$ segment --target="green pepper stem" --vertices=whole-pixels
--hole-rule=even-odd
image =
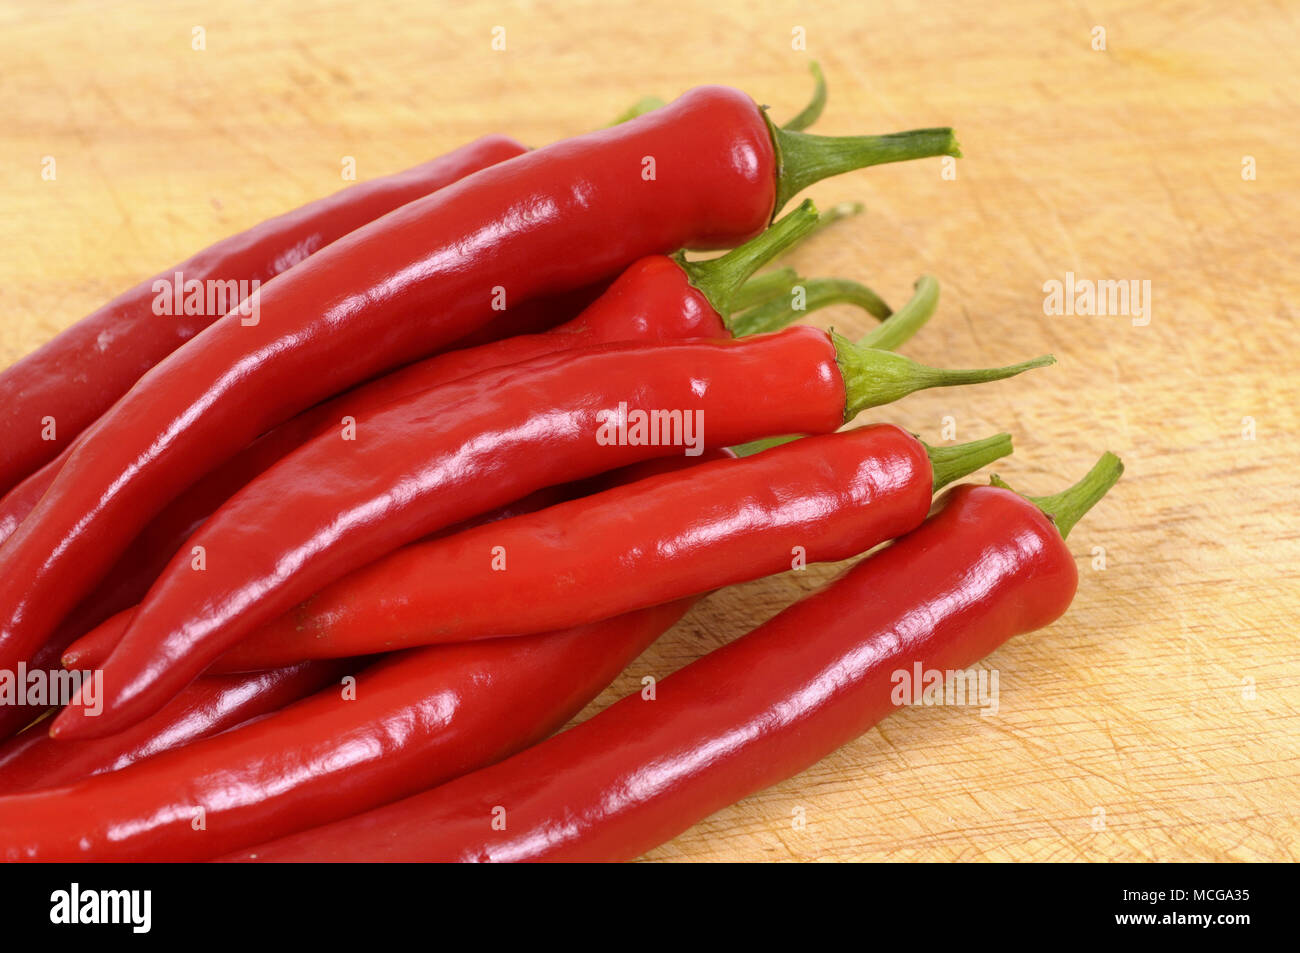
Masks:
[[[848,201],[838,203],[822,212],[819,219],[815,232],[818,232],[839,221],[862,214],[865,210],[865,204],[859,201]]]
[[[915,335],[929,320],[936,310],[939,298],[939,283],[929,275],[920,277],[915,283],[913,296],[905,305],[860,340],[860,346],[883,350],[894,350]]]
[[[787,267],[753,278],[743,286],[731,303],[733,312],[743,311],[787,294],[801,280],[793,268]],[[815,228],[800,239],[800,243],[785,248],[787,254],[809,237],[838,222],[865,212],[865,206],[862,202],[850,201],[838,203],[820,214]]]
[[[1124,471],[1124,466],[1120,458],[1108,450],[1078,483],[1058,494],[1040,497],[1026,496],[1028,500],[1036,505],[1050,518],[1064,539],[1081,518],[1117,483]],[[990,480],[992,485],[1016,492],[994,473]]]
[[[818,219],[817,210],[811,201],[805,201],[797,208],[750,241],[717,258],[693,262],[678,260],[691,284],[700,291],[719,314],[725,317],[731,313],[733,298],[746,281],[761,267],[811,232],[816,226]]]
[[[984,369],[942,369],[922,365],[899,354],[860,346],[833,332],[832,337],[846,390],[845,421],[850,420],[863,410],[894,401],[919,390],[987,382],[1013,377],[1030,369],[1055,364],[1055,360],[1050,354],[1012,366]]]
[[[937,307],[939,292],[938,282],[932,276],[923,276],[916,281],[914,295],[898,312],[892,313],[888,305],[870,288],[857,282],[840,279],[814,279],[802,282],[805,289],[804,312],[810,312],[835,304],[846,303],[858,306],[884,322],[861,340],[859,346],[882,350],[893,350],[908,340],[927,323]],[[775,298],[762,305],[744,312],[733,319],[731,325],[734,336],[771,332],[785,326],[798,316],[793,307]]]
[[[743,311],[784,295],[801,280],[793,268],[786,267],[750,279],[736,294],[730,304],[733,313]],[[782,253],[788,253],[812,235],[837,222],[862,213],[866,206],[860,202],[841,202],[819,214],[815,228],[802,236],[799,240],[785,248]]]
[[[801,280],[798,274],[793,268],[785,267],[752,278],[739,289],[733,298],[731,305],[735,311],[743,311],[774,299],[782,298]]]
[[[665,101],[656,96],[647,96],[636,102],[607,125],[611,127],[631,120],[662,107],[666,105]]]
[[[965,477],[987,465],[1013,453],[1011,434],[1001,433],[984,439],[951,446],[935,447],[922,443],[930,459],[932,468],[933,493],[956,480]]]
[[[896,347],[907,340],[928,321],[938,302],[938,282],[930,276],[922,276],[916,283],[916,290],[912,299],[897,312],[891,315],[877,328],[864,337],[860,346],[872,347],[878,350],[887,350]],[[731,448],[738,455],[745,456],[798,439],[798,435],[788,435],[757,440]],[[956,451],[958,447],[945,448],[939,452]],[[1000,440],[1003,435],[993,438],[988,438],[988,442]],[[1007,450],[1002,455],[1011,452],[1008,436]],[[739,316],[741,321],[747,318],[748,314]],[[961,446],[975,447],[976,443]]]
[[[932,491],[936,492],[944,486],[1013,453],[1011,434],[1001,433],[984,439],[946,447],[933,447],[921,441],[930,459],[932,468]],[[803,435],[785,435],[751,441],[731,448],[732,452],[741,457],[748,456],[801,439]]]
[[[802,438],[803,435],[796,434],[764,438],[731,447],[731,451],[738,456],[743,457],[750,456],[771,448],[789,443]]]
[[[961,153],[952,129],[947,127],[923,129],[877,136],[829,137],[781,129],[772,124],[769,118],[768,122],[777,154],[777,193],[773,214],[780,211],[791,198],[815,182],[856,169],[887,163],[944,155],[960,157]]]
[[[783,328],[803,314],[841,303],[859,307],[878,319],[888,318],[892,311],[874,290],[861,283],[844,279],[826,278],[807,280],[791,286],[791,293],[803,288],[802,307],[797,308],[783,297],[770,300],[734,317],[731,322],[732,334],[737,337],[770,332]]]
[[[819,119],[825,107],[827,99],[827,87],[824,75],[817,61],[811,61],[809,65],[815,82],[814,92],[811,100],[798,114],[783,125],[785,130],[800,131],[805,130]]]

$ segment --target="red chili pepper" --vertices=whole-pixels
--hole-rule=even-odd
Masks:
[[[269,861],[609,861],[635,858],[727,805],[798,773],[859,735],[900,705],[897,673],[962,670],[1010,638],[1049,625],[1067,609],[1077,587],[1077,571],[1062,534],[1115,482],[1123,467],[1109,453],[1083,482],[1059,496],[1033,502],[999,487],[958,486],[944,496],[935,515],[917,529],[749,634],[659,682],[652,702],[631,695],[584,723],[520,754],[406,801],[240,853],[231,859]]]
[[[432,647],[391,656],[359,674],[352,701],[329,689],[271,716],[113,772],[55,789],[0,797],[0,859],[8,861],[170,861],[203,859],[382,805],[503,758],[559,729],[686,611],[688,602],[659,606],[566,632]],[[205,815],[202,831],[191,826],[200,808]]]
[[[939,294],[938,283],[927,276],[917,281],[914,297],[861,340],[861,346],[891,349],[900,345],[926,324],[937,306]],[[124,610],[69,646],[63,657],[64,666],[81,669],[101,667],[125,631],[134,612],[134,604],[127,611],[121,602],[117,608]],[[804,281],[809,309],[847,301],[874,309],[877,316],[891,311],[871,290],[858,284],[837,279]],[[632,482],[624,470],[598,477],[597,484],[571,493],[562,493],[538,505],[519,508],[520,513],[532,512],[561,501],[591,495],[605,488]],[[352,600],[344,591],[354,577],[359,584],[363,577],[376,578],[374,573],[364,570],[359,575],[346,577],[309,601],[318,604],[323,599],[332,603]],[[633,465],[638,478],[678,469],[681,458],[663,458]],[[241,644],[215,663],[214,669],[231,668],[242,671],[246,666],[240,660],[244,655]],[[302,606],[272,623],[271,629],[283,626],[290,617],[298,620],[294,625],[311,626],[311,610]],[[343,405],[325,417],[336,422],[344,412],[361,418],[358,407]],[[356,588],[355,601],[360,605],[377,598],[361,585]],[[163,568],[146,559],[148,581],[152,581]],[[468,528],[466,523],[435,533],[435,538],[451,535]],[[725,257],[708,267],[713,271],[734,267]],[[389,561],[404,558],[397,553],[373,566],[387,565]],[[774,326],[774,316],[765,309],[767,326]],[[180,547],[178,540],[166,549],[170,554]],[[427,363],[437,363],[454,355],[448,355]],[[653,320],[653,313],[647,312],[645,320]],[[689,302],[694,292],[690,291],[684,299]],[[239,478],[239,485],[249,482],[247,478]],[[119,596],[125,587],[116,590]]]
[[[519,335],[533,335],[556,328],[559,322],[580,311],[599,297],[604,287],[599,283],[573,292],[527,302],[487,328],[455,343],[457,349],[475,348]],[[78,445],[75,440],[57,456],[23,479],[0,499],[0,543],[4,542],[17,528],[42,498]],[[280,426],[291,427],[296,417]],[[235,465],[233,459],[222,466]]]
[[[156,314],[157,282],[174,284],[177,272],[187,281],[266,282],[342,236],[404,204],[442,188],[478,170],[524,153],[527,148],[506,136],[488,136],[404,172],[361,183],[270,220],[214,244],[181,263],[123,293],[0,374],[0,494],[8,490],[55,455],[127,391],[148,370],[224,314]],[[237,294],[230,308],[242,300]]]
[[[746,459],[724,460],[625,485],[501,522],[407,547],[349,574],[233,647],[217,662],[217,671],[249,671],[314,658],[346,657],[421,645],[542,632],[581,624],[788,570],[798,552],[805,563],[841,561],[912,530],[925,519],[936,490],[1011,452],[1011,438],[1005,434],[961,446],[930,448],[898,427],[882,424],[826,436],[807,438]]]
[[[409,389],[413,391],[483,369],[521,354],[520,342],[502,341],[471,351],[452,352],[422,362],[423,372],[415,372],[417,365],[392,374],[406,382],[399,388],[393,380],[381,379],[304,413],[264,437],[199,482],[165,509],[135,541],[99,587],[69,615],[28,664],[28,670],[57,668],[61,657],[68,668],[99,668],[121,636],[136,605],[184,541],[234,492],[311,436],[336,428],[345,414],[360,418]],[[627,307],[638,298],[631,290],[637,288],[657,306],[630,322],[626,312],[596,303],[574,322],[556,330],[567,343],[628,334],[654,334],[665,337],[671,327],[684,336],[726,333],[721,319],[700,322],[698,291],[658,265],[664,259],[648,258],[634,265],[618,283],[623,289],[617,300]],[[841,302],[860,305],[882,318],[891,311],[869,288],[839,279],[814,279],[805,283],[809,295],[803,313]],[[932,297],[916,297],[868,336],[873,345],[893,348],[922,327],[937,303]],[[537,509],[593,492],[590,488],[550,487],[491,515],[442,531],[449,534],[470,525]],[[0,739],[16,733],[40,714],[42,706],[0,706]],[[741,267],[734,259],[698,266],[704,278]],[[663,307],[670,302],[665,286],[681,286],[680,313]],[[732,300],[749,299],[753,282],[747,282]],[[540,349],[554,339],[538,334],[535,344]],[[778,275],[780,285],[792,284],[794,280]],[[819,229],[827,220],[826,213],[819,218]],[[796,314],[786,307],[787,321]],[[824,293],[832,285],[836,294]]]
[[[307,410],[253,443],[249,449],[222,466],[237,466],[245,454],[259,458],[255,468],[244,464],[239,482],[227,481],[227,486],[242,486],[258,472],[308,440],[338,429],[344,417],[363,418],[394,402],[490,370],[562,352],[621,342],[655,343],[693,338],[730,338],[730,315],[754,271],[822,225],[819,216],[794,212],[762,234],[721,257],[703,262],[685,262],[666,255],[649,255],[631,264],[597,299],[572,320],[545,333],[514,336],[479,346],[447,352],[402,368]],[[832,300],[817,300],[805,312],[848,300],[883,318],[890,310],[879,298],[866,303],[860,289],[855,295],[841,293]],[[763,306],[777,329],[790,323],[797,315],[781,301],[776,308]]]
[[[922,388],[1002,379],[1051,361],[1050,357],[996,370],[946,371],[923,367],[895,353],[866,349],[809,327],[735,341],[703,341],[655,346],[617,345],[553,356],[477,375],[389,405],[366,423],[365,437],[341,448],[337,438],[317,438],[244,488],[205,523],[157,581],[104,669],[106,709],[94,719],[69,706],[50,729],[71,738],[112,733],[155,710],[229,647],[334,580],[420,537],[535,490],[678,450],[689,423],[708,421],[700,445],[729,446],[774,433],[830,433],[862,410]],[[650,445],[620,437],[601,445],[599,434],[613,431],[620,404],[638,413],[679,409],[680,434]],[[198,546],[207,555],[204,572],[192,571],[189,555]]]
[[[172,315],[162,322],[154,311],[159,280],[174,285],[177,273],[199,282],[267,281],[353,229],[491,164],[522,154],[528,148],[507,137],[495,135],[482,138],[441,157],[400,173],[365,182],[265,222],[216,244],[116,298],[0,374],[0,398],[6,398],[8,414],[0,413],[0,445],[9,450],[0,459],[0,495],[21,484],[18,480],[41,473],[41,481],[26,490],[30,501],[16,521],[0,509],[0,542],[7,537],[56,476],[75,437],[134,384],[140,376],[226,312]],[[462,347],[545,329],[590,302],[601,289],[595,286],[551,299],[530,302],[512,310],[485,329],[457,342]],[[816,87],[812,103],[784,128],[794,129],[806,114],[818,119],[826,97],[824,79],[815,72]],[[664,103],[646,97],[612,124],[620,124]],[[68,366],[77,368],[75,388],[69,384]],[[28,422],[22,434],[14,433],[24,419]],[[46,424],[47,417],[56,424],[51,435]],[[232,305],[244,299],[236,292]]]
[[[304,816],[343,817],[419,790],[421,778],[447,778],[484,764],[552,732],[576,713],[626,664],[685,611],[691,600],[543,637],[494,639],[479,653],[468,646],[445,652],[440,647],[396,654],[360,675],[353,702],[340,711],[338,694],[328,691],[286,712],[176,755],[133,775],[135,792],[126,800],[93,786],[85,796],[94,807],[39,830],[41,844],[24,847],[28,859],[79,856],[83,859],[197,859],[302,828]],[[639,480],[689,464],[680,457],[647,461],[597,478],[592,488]],[[191,817],[198,806],[222,829],[219,840],[199,843],[177,818]],[[114,750],[122,735],[89,742],[50,741],[52,752]],[[109,847],[94,838],[70,846],[72,834],[88,826],[111,832]],[[495,515],[503,517],[548,503],[543,498],[517,502]],[[0,830],[9,807],[21,816],[29,802],[0,800]],[[233,784],[244,796],[233,806],[228,791]],[[730,451],[708,451],[706,461],[731,456]]]
[[[244,326],[237,312],[217,322],[146,374],[83,438],[37,506],[0,551],[0,667],[13,667],[36,649],[73,605],[93,588],[149,519],[194,481],[276,424],[359,381],[447,346],[489,322],[497,308],[578,288],[609,276],[644,255],[684,248],[727,247],[756,235],[790,197],[814,181],[849,169],[929,155],[958,153],[950,130],[930,130],[885,137],[829,138],[776,130],[748,96],[726,88],[707,86],[631,122],[526,153],[407,205],[333,243],[262,288],[257,326]]]
[[[338,680],[355,666],[356,659],[323,663],[314,662],[250,674],[211,676],[197,679],[160,712],[123,732],[108,738],[77,742],[55,741],[37,727],[0,746],[0,795],[59,786],[98,774],[116,770],[161,753],[209,737],[262,715],[274,712]]]
[[[457,342],[457,348],[395,371],[302,412],[264,435],[197,482],[156,517],[138,537],[99,589],[122,592],[122,563],[149,563],[162,542],[169,544],[164,561],[216,507],[240,487],[304,441],[340,424],[342,417],[368,411],[386,402],[491,367],[514,363],[543,354],[616,341],[655,340],[726,336],[730,322],[723,317],[744,310],[737,320],[766,333],[788,325],[797,315],[783,298],[800,279],[793,269],[786,268],[753,278],[734,289],[728,276],[739,276],[782,248],[772,248],[770,232],[722,259],[687,265],[670,256],[648,256],[632,264],[602,293],[593,297],[593,288],[543,301],[547,312],[579,311],[578,318],[548,329],[550,337],[529,327],[503,327],[501,320],[490,326],[499,339],[482,333]],[[0,498],[0,544],[15,530],[49,488],[69,454],[70,448]],[[807,295],[799,311],[806,314],[841,302],[854,305],[883,320],[892,313],[871,288],[845,279],[816,279],[805,283]],[[784,249],[841,219],[859,214],[864,208],[858,203],[842,203],[819,215],[815,227],[804,235],[790,235]],[[141,591],[117,608],[135,603],[145,590]],[[164,563],[158,563],[146,578],[152,580]],[[711,293],[722,301],[701,301]],[[536,316],[529,314],[528,325],[537,325]]]
[[[120,576],[109,576],[109,582],[119,578],[124,590],[102,592],[100,602],[88,600],[61,624],[59,631],[34,657],[27,670],[57,670],[61,661],[66,669],[97,670],[120,638],[134,610],[134,603],[142,596],[176,547],[172,546],[166,553],[144,552],[150,562],[125,564]],[[448,533],[544,508],[603,488],[605,481],[634,480],[659,472],[657,466],[638,466],[606,475],[594,486],[573,485],[544,488],[523,499],[444,531]],[[25,727],[40,715],[45,705],[0,705],[0,737],[8,737]],[[116,739],[130,735],[145,740],[143,735],[133,734],[138,725],[129,730],[95,742],[112,746]],[[53,750],[66,752],[79,742],[59,742]],[[140,725],[152,723],[162,716],[162,712]],[[162,711],[175,709],[176,700]],[[96,750],[88,745],[86,751]]]
[[[611,488],[682,469],[684,459],[673,457],[647,460],[592,478],[563,485],[543,488],[516,502],[434,533],[427,539],[435,540],[487,524],[535,512],[581,497],[600,493]],[[92,670],[101,668],[127,629],[137,607],[131,605],[100,624],[68,646],[59,659],[63,667],[70,670]],[[263,671],[277,666],[222,666],[218,664],[210,668],[206,674],[225,674]],[[731,449],[708,450],[695,465],[714,460],[734,459],[736,455]],[[384,626],[383,620],[375,620],[377,625]]]
[[[170,559],[202,522],[236,491],[307,440],[328,432],[336,434],[346,416],[360,421],[389,402],[494,367],[562,350],[621,340],[655,341],[691,337],[724,337],[729,333],[724,318],[737,302],[753,300],[752,283],[744,281],[755,269],[811,232],[848,213],[835,209],[811,223],[806,216],[791,216],[748,243],[712,261],[686,264],[665,256],[650,256],[631,265],[601,297],[572,321],[545,334],[522,336],[438,355],[380,378],[309,410],[269,432],[202,479],[165,508],[135,540],[94,592],[80,603],[33,658],[29,668],[53,664],[70,643],[110,617],[138,603]],[[836,295],[821,294],[822,281],[807,282],[812,298],[799,313],[779,302],[787,324],[799,314],[842,301],[859,305],[882,318],[890,313],[888,306],[863,285],[835,280]],[[40,711],[0,711],[0,736],[19,729]],[[903,313],[888,325],[906,336],[918,329],[925,317]],[[769,326],[782,326],[779,316],[768,305]],[[0,503],[1,514],[10,500]],[[16,497],[26,484],[9,495]],[[781,288],[788,283],[778,275]]]

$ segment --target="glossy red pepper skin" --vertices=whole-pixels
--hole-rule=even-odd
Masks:
[[[179,545],[202,522],[202,517],[169,546],[147,534],[135,541],[124,558],[92,596],[83,601],[60,625],[54,636],[34,655],[27,670],[53,670],[59,668],[69,648],[79,648],[84,655],[79,661],[75,656],[64,664],[65,668],[91,669],[100,667],[124,632],[132,611]],[[525,498],[447,530],[451,532],[553,505],[594,490],[575,485],[545,488]],[[0,705],[0,739],[13,735],[35,719],[44,709],[39,706]],[[222,501],[212,503],[212,510]],[[260,671],[268,666],[251,670]]]
[[[84,670],[101,668],[128,628],[136,608],[134,601],[109,614],[106,619],[80,630],[83,634],[68,643],[59,656],[51,660],[52,665],[62,664],[63,668]],[[553,506],[592,492],[599,492],[603,487],[595,481],[579,481],[571,484],[543,488],[516,502],[432,534],[430,540],[474,527]],[[279,667],[258,664],[246,665],[237,663],[209,667],[207,674],[223,674],[261,671]],[[643,465],[635,465],[605,476],[612,480],[625,473],[635,474],[643,469]],[[49,657],[44,650],[36,656],[43,660]],[[669,462],[680,465],[680,461],[655,461],[646,464]],[[159,573],[155,570],[149,578],[150,582]],[[629,474],[627,482],[640,477]],[[376,624],[383,625],[382,620],[375,620]],[[721,457],[719,452],[710,458]],[[38,711],[26,719],[34,718]]]
[[[108,613],[96,623],[78,625],[80,636],[66,644],[68,648],[59,656],[65,668],[98,668],[104,663],[126,629],[138,602],[167,561],[164,557],[163,563],[152,570],[135,600]],[[579,481],[574,483],[542,488],[519,500],[431,534],[431,539],[553,506],[592,492],[598,492],[601,486],[589,486],[593,481]],[[85,623],[89,615],[80,607],[72,618],[78,618],[79,623]],[[242,668],[238,671],[256,671],[279,666],[258,666],[254,668]]]
[[[924,445],[893,425],[877,425],[831,435],[807,438],[743,459],[723,460],[640,481],[479,528],[407,546],[340,579],[235,646],[214,664],[215,671],[246,671],[314,658],[342,657],[421,645],[546,631],[579,624],[788,570],[798,549],[806,563],[844,560],[914,529],[925,519],[931,505],[933,472]]]
[[[308,441],[339,429],[345,416],[361,421],[389,404],[415,396],[429,389],[490,370],[561,352],[615,342],[659,342],[692,338],[727,338],[730,334],[721,317],[699,290],[691,286],[683,270],[668,256],[654,255],[634,262],[596,299],[571,320],[542,333],[518,335],[472,347],[449,351],[391,372],[304,411],[262,437],[208,475],[163,512],[178,529],[194,525],[196,517],[208,517],[218,505],[273,464]],[[188,531],[173,544],[172,551],[189,536]]]
[[[560,352],[623,342],[655,343],[695,338],[725,339],[731,336],[726,324],[702,292],[691,285],[684,270],[668,255],[650,255],[630,264],[609,287],[574,319],[542,333],[512,336],[483,346],[454,350],[400,369],[331,400],[299,416],[319,418],[312,436],[337,425],[341,416],[368,414],[385,405],[446,383],[494,369]]]
[[[596,440],[606,416],[625,400],[631,409],[678,409],[702,415],[708,446],[732,446],[770,433],[832,433],[843,420],[847,392],[828,333],[800,326],[777,334],[734,341],[697,341],[650,346],[621,344],[551,356],[480,374],[387,406],[365,424],[363,437],[346,443],[331,435],[309,443],[238,493],[195,534],[153,587],[104,669],[104,713],[88,720],[70,705],[53,727],[87,737],[117,730],[158,708],[230,646],[341,576],[425,535],[543,487],[578,479],[642,460],[684,453],[680,445],[603,445]],[[207,570],[193,573],[188,555],[196,545],[206,548]],[[280,504],[293,497],[291,513]]]
[[[21,522],[31,511],[52,482],[65,458],[60,455],[18,483],[0,498],[0,546],[10,536]]]
[[[238,490],[308,440],[339,428],[345,415],[362,421],[386,404],[482,371],[565,350],[619,341],[655,342],[688,338],[725,338],[730,332],[705,296],[690,284],[683,269],[667,256],[648,256],[633,264],[575,318],[545,333],[523,335],[444,353],[390,373],[308,410],[267,433],[189,488],[152,520],[90,596],[83,600],[30,662],[29,668],[57,665],[59,655],[74,641],[111,617],[139,603],[167,563],[202,522]],[[0,711],[0,738],[13,733],[39,714],[39,710],[17,711]],[[2,539],[6,508],[35,480],[31,477],[0,502],[0,535]],[[34,498],[19,515],[20,520],[35,502]]]
[[[698,467],[717,460],[737,458],[730,448],[708,449],[696,460],[679,458],[658,458],[644,461],[587,479],[560,486],[546,487],[510,504],[432,534],[428,540],[435,540],[487,524],[542,510],[570,500],[603,492],[609,489],[680,470],[687,466]],[[84,670],[101,668],[126,631],[136,607],[131,604],[69,645],[60,660],[64,668]],[[258,664],[244,665],[229,653],[207,670],[207,674],[254,672],[276,667]],[[381,628],[389,623],[376,616],[371,622]],[[358,591],[358,598],[373,598],[372,592]],[[344,606],[343,611],[350,615],[360,610]]]
[[[290,667],[240,675],[218,675],[197,679],[163,710],[116,736],[79,742],[62,742],[51,739],[39,725],[0,746],[0,795],[65,785],[96,774],[114,771],[166,751],[189,744],[280,709],[336,681],[354,667],[355,659],[324,663],[302,663]]]
[[[0,667],[12,668],[38,648],[62,616],[92,589],[148,520],[189,485],[270,428],[344,388],[435,351],[489,323],[502,288],[513,304],[586,286],[649,254],[736,244],[757,235],[772,218],[776,194],[775,146],[765,120],[752,100],[736,90],[705,86],[633,121],[544,147],[485,169],[343,237],[261,288],[259,323],[249,328],[236,312],[215,323],[146,374],[80,441],[49,490],[0,551]],[[657,159],[654,180],[640,177],[646,155]]]
[[[242,853],[233,859],[272,861],[615,861],[635,858],[725,806],[800,772],[859,735],[893,710],[897,671],[964,669],[1012,637],[1049,625],[1067,609],[1078,583],[1073,557],[1051,521],[1032,503],[1006,490],[968,485],[944,493],[939,510],[928,522],[749,634],[658,682],[654,702],[631,695],[586,722],[518,755],[403,802]],[[496,806],[506,809],[506,831],[494,831],[489,821]]]
[[[242,485],[314,432],[311,422],[329,402],[312,407],[280,425],[207,474],[164,508],[141,534],[169,539],[164,527],[189,526],[191,532],[197,515],[207,517],[216,507],[205,502],[206,497],[221,503]],[[525,302],[489,327],[455,344],[458,354],[516,337],[540,337],[544,331],[556,330],[576,312],[580,312],[600,296],[601,286],[590,286],[571,293]],[[17,529],[55,480],[73,450],[75,443],[0,497],[0,545]],[[342,396],[358,395],[374,384],[379,391],[385,378],[380,377]],[[140,537],[119,563],[138,557]],[[391,373],[402,374],[431,359]],[[188,530],[175,541],[180,542],[189,536]],[[101,587],[110,585],[111,575],[101,583]],[[447,369],[455,369],[454,361]]]
[[[354,701],[329,688],[274,715],[117,771],[58,788],[0,798],[0,858],[9,861],[172,861],[204,859],[375,807],[506,757],[562,727],[688,608],[677,602],[565,632],[434,647],[393,655],[359,674]],[[194,831],[190,822],[199,806],[206,811],[206,830]]]
[[[155,315],[155,280],[173,281],[178,270],[186,280],[267,281],[355,229],[478,170],[524,153],[527,147],[507,137],[492,134],[401,173],[358,184],[224,239],[122,294],[0,374],[0,495],[57,455],[72,439],[120,398],[148,370],[222,315]],[[42,440],[43,417],[54,417],[57,440]]]

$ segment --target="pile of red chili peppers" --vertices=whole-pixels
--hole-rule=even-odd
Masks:
[[[633,859],[728,804],[801,771],[898,708],[897,672],[962,670],[1014,636],[1049,625],[1069,608],[1078,580],[1065,535],[1123,472],[1109,452],[1077,485],[1050,497],[1022,497],[1002,483],[951,485],[1012,451],[1008,434],[936,446],[885,422],[846,428],[860,413],[921,389],[997,381],[1052,362],[1047,356],[989,369],[928,368],[896,352],[937,310],[938,283],[925,276],[896,311],[862,283],[766,267],[811,234],[864,210],[787,205],[811,183],[867,166],[960,154],[949,128],[845,138],[808,134],[827,97],[819,82],[811,105],[783,127],[736,89],[702,86],[667,104],[649,100],[611,126],[536,149],[492,135],[406,172],[350,188],[224,240],[131,289],[0,374],[0,854],[6,860],[520,861]],[[742,637],[569,729],[560,730],[699,600],[729,585],[867,553],[838,578]],[[859,342],[794,322],[821,306],[856,305],[880,323]]]

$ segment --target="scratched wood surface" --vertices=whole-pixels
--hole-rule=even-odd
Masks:
[[[673,95],[698,82],[730,82],[789,116],[807,96],[806,59],[819,58],[833,86],[820,132],[845,133],[953,123],[967,155],[949,181],[937,161],[858,172],[809,191],[821,203],[861,198],[869,213],[815,239],[792,260],[806,273],[865,278],[898,304],[918,273],[935,273],[945,288],[939,314],[909,350],[929,363],[985,366],[1051,350],[1060,366],[998,386],[918,395],[877,414],[938,440],[946,416],[962,440],[1009,428],[1019,451],[999,472],[1033,493],[1067,485],[1107,446],[1126,458],[1125,481],[1070,537],[1082,575],[1077,601],[1065,620],[998,650],[985,664],[999,673],[999,712],[988,718],[971,708],[910,708],[796,778],[719,813],[648,856],[657,860],[1248,860],[1297,858],[1300,676],[1295,642],[1300,570],[1295,481],[1300,163],[1296,151],[1297,8],[1285,3],[931,3],[749,3],[613,8],[609,4],[372,2],[349,8],[301,3],[7,3],[0,11],[0,361],[15,359],[117,292],[218,238],[339,187],[342,157],[354,156],[362,178],[402,168],[494,129],[538,144],[603,122],[643,94]],[[830,566],[717,593],[636,663],[586,714],[747,630],[830,576]],[[1044,314],[1044,282],[1078,278],[1150,281],[1150,318]],[[844,309],[816,320],[857,329],[858,317]],[[505,26],[506,50],[491,50],[492,27]],[[44,156],[56,157],[57,179],[41,179]],[[194,27],[203,27],[206,49],[193,50]],[[808,50],[791,49],[797,26]]]

